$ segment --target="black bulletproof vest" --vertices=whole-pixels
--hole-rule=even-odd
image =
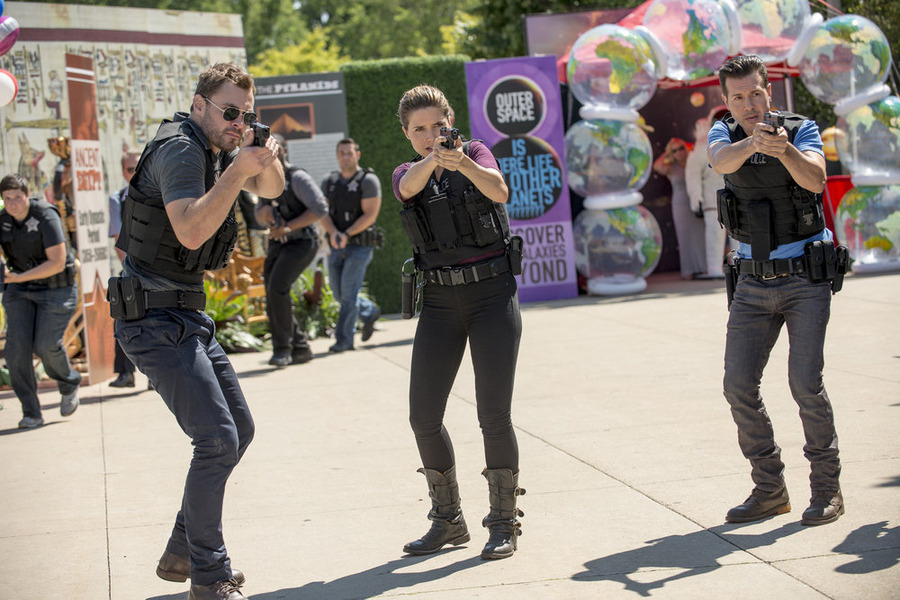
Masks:
[[[30,207],[28,215],[23,223],[17,223],[13,216],[5,211],[0,211],[0,245],[11,269],[20,273],[31,269],[47,261],[47,257],[42,234],[38,225],[48,219],[53,212],[60,221],[58,208],[50,203],[34,198],[29,199]],[[74,284],[74,256],[67,250],[66,268],[62,272],[46,278],[25,282],[25,285],[34,287],[43,286],[55,288]]]
[[[277,202],[277,210],[284,223],[303,214],[307,210],[307,206],[296,196],[292,189],[291,182],[294,173],[304,170],[300,168],[286,163],[284,164],[285,174],[285,185],[281,195],[273,201]],[[271,204],[272,200],[261,199],[261,201]]]
[[[164,120],[155,137],[146,147],[135,169],[123,207],[122,228],[116,247],[125,252],[149,271],[175,281],[196,284],[202,282],[204,270],[217,270],[226,266],[238,237],[238,230],[233,208],[216,233],[197,249],[191,251],[179,242],[166,213],[162,198],[147,196],[133,185],[140,180],[140,174],[146,159],[157,148],[168,140],[177,136],[186,137],[196,144],[203,145],[185,121],[174,121]],[[205,152],[207,159],[205,174],[205,190],[212,189],[216,179],[216,167],[210,154]]]
[[[339,171],[334,171],[329,175],[324,192],[329,203],[329,214],[336,227],[340,231],[344,231],[352,225],[363,213],[361,204],[362,196],[362,181],[367,173],[372,173],[371,169],[360,169],[348,180],[344,182]],[[356,183],[355,188],[352,192],[349,188],[352,182]]]
[[[439,192],[433,175],[423,190],[409,201],[400,212],[401,222],[414,250],[417,268],[424,270],[463,264],[471,260],[506,248],[510,238],[509,222],[505,205],[493,202],[479,191],[472,182],[459,172],[445,170],[440,184],[447,187],[444,192]],[[470,141],[466,141],[463,147],[464,152],[468,155]]]
[[[821,194],[815,194],[798,186],[780,160],[757,153],[753,155],[735,172],[724,176],[726,190],[730,191],[729,200],[733,205],[725,207],[730,215],[723,220],[720,207],[720,220],[727,226],[729,234],[740,241],[756,245],[760,244],[759,229],[769,229],[769,251],[782,244],[799,241],[819,232],[825,227],[825,221]],[[792,143],[806,117],[783,111],[785,118],[784,126]],[[737,142],[749,137],[732,116],[728,115],[724,120],[729,130],[731,142]]]

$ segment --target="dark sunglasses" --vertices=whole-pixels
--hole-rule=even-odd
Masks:
[[[243,115],[243,121],[247,126],[257,121],[257,114],[251,111],[242,111],[236,107],[231,107],[223,108],[219,106],[209,98],[203,95],[204,99],[222,112],[224,120],[231,122]]]

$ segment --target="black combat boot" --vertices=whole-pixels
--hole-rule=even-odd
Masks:
[[[517,486],[519,473],[514,473],[509,469],[485,469],[482,473],[488,482],[489,490],[490,513],[483,519],[482,525],[490,530],[489,539],[481,554],[482,559],[500,559],[512,556],[517,548],[517,537],[521,535],[521,525],[517,518],[524,516],[524,512],[516,507],[517,497],[525,494],[525,490]]]
[[[442,473],[436,470],[424,468],[417,469],[426,476],[432,505],[428,517],[432,522],[431,529],[420,539],[406,544],[403,549],[405,553],[418,555],[435,553],[447,544],[458,545],[469,541],[470,537],[460,506],[459,490],[456,478],[454,466]]]

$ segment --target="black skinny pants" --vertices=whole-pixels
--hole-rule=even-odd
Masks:
[[[310,265],[318,249],[317,240],[308,238],[301,238],[283,243],[270,241],[263,269],[263,276],[266,293],[266,306],[274,351],[308,347],[308,336],[301,329],[293,312],[290,291],[293,284],[303,271]]]
[[[483,434],[486,465],[488,469],[507,468],[518,472],[518,446],[511,419],[511,405],[521,328],[521,320],[515,278],[507,273],[495,278],[461,286],[427,285],[424,289],[423,304],[413,345],[410,387],[410,421],[424,467],[444,472],[456,463],[452,443],[443,422],[447,402],[468,341],[474,368],[478,420]]]

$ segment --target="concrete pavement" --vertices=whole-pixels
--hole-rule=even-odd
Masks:
[[[723,286],[716,282],[681,282],[675,274],[652,275],[645,293],[621,298],[587,298],[523,305],[523,333],[513,412],[521,453],[523,532],[514,558],[483,562],[478,556],[487,536],[479,521],[488,510],[470,361],[464,360],[445,417],[455,445],[463,504],[472,535],[471,543],[427,557],[404,557],[401,546],[427,530],[428,493],[407,419],[408,368],[415,321],[383,318],[371,340],[354,352],[328,356],[329,339],[313,341],[314,361],[278,370],[267,366],[268,353],[231,355],[257,422],[256,438],[230,480],[225,505],[225,537],[233,563],[248,576],[244,592],[255,600],[392,598],[451,599],[714,598],[889,599],[900,595],[900,274],[849,276],[833,303],[826,352],[826,382],[835,410],[843,463],[842,481],[847,513],[835,523],[813,528],[799,526],[809,495],[802,429],[787,384],[787,336],[783,332],[764,375],[763,391],[783,453],[794,511],[753,524],[724,524],[725,511],[745,499],[752,485],[721,388],[726,313]],[[159,580],[154,573],[180,499],[192,448],[163,403],[139,375],[136,389],[122,391],[101,384],[81,388],[82,407],[70,418],[59,417],[57,392],[41,391],[47,425],[35,431],[16,430],[22,409],[12,392],[0,392],[0,573],[3,597],[17,600],[92,599],[184,600],[189,586]]]

